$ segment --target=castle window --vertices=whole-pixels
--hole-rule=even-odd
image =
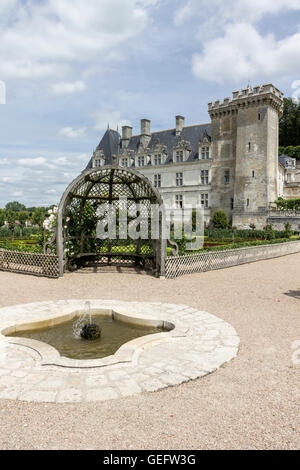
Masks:
[[[122,158],[121,163],[123,168],[124,167],[128,167],[128,158]]]
[[[139,157],[138,158],[138,166],[141,167],[145,166],[145,158],[141,156]]]
[[[209,170],[201,170],[201,183],[202,185],[209,184]]]
[[[252,178],[255,178],[255,172],[256,171],[252,170]]]
[[[201,204],[203,208],[208,208],[209,206],[208,202],[209,202],[208,198],[208,194],[201,194]]]
[[[155,176],[154,174],[154,187],[159,188],[161,187],[161,176],[160,174],[156,174]]]
[[[226,170],[224,174],[225,180],[225,184],[229,184],[230,182],[230,171],[228,170]]]
[[[183,186],[183,173],[176,173],[176,186]]]
[[[234,200],[235,199],[231,198],[231,208],[233,211],[234,207]]]
[[[250,153],[251,149],[251,142],[249,142],[248,145],[248,150]]]
[[[250,201],[251,200],[247,199],[247,207],[251,206],[250,205]]]
[[[183,196],[181,195],[176,195],[175,200],[176,204],[176,208],[181,209],[183,208]]]
[[[94,167],[99,168],[97,167],[101,167],[101,160],[99,159],[95,160],[94,161]]]
[[[162,157],[161,154],[155,154],[154,157],[154,165],[161,165],[162,161]]]
[[[258,113],[258,120],[261,120],[261,113]]]
[[[176,151],[176,161],[177,163],[182,162],[183,162],[183,151]]]
[[[210,159],[210,148],[208,147],[202,147],[201,152],[201,159],[203,160],[207,159],[206,160]]]

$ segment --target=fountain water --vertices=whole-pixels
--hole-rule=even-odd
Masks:
[[[80,316],[73,324],[73,333],[76,338],[81,338],[87,340],[94,340],[99,338],[101,334],[101,330],[97,324],[93,323],[92,324],[91,305],[90,301],[85,301],[83,312]]]

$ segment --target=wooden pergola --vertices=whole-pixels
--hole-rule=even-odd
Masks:
[[[149,267],[158,276],[164,276],[167,241],[163,236],[163,229],[165,222],[165,213],[162,199],[159,193],[153,186],[150,181],[136,170],[114,166],[105,166],[84,171],[68,186],[63,195],[59,205],[55,240],[57,253],[59,261],[59,273],[61,277],[66,269],[75,269],[83,263],[92,261],[103,264],[111,264],[124,263]],[[96,227],[99,219],[97,211],[101,205],[109,203],[119,212],[120,200],[126,200],[129,213],[133,206],[142,207],[144,219],[150,216],[152,204],[159,209],[155,227],[156,239],[152,239],[150,231],[147,240],[140,236],[136,239],[111,239],[101,240],[97,238]],[[73,251],[67,248],[70,244],[77,249]]]

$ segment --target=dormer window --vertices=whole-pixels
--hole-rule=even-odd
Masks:
[[[173,149],[173,162],[176,163],[182,163],[188,160],[191,150],[192,150],[190,142],[186,140],[182,139],[182,137],[178,137],[176,141],[176,144]]]
[[[128,167],[128,158],[122,158],[121,161],[121,166],[124,167]]]
[[[100,149],[96,149],[93,154],[92,163],[92,167],[94,168],[98,168],[105,165],[105,159],[103,151]]]
[[[154,165],[161,165],[162,163],[162,155],[160,154],[155,154],[154,157]]]
[[[207,146],[201,148],[201,159],[204,160],[209,160],[210,158],[210,148]]]
[[[139,156],[138,159],[138,166],[141,167],[145,166],[145,157],[143,156]]]
[[[93,161],[93,168],[98,168],[102,166],[104,166],[104,159],[102,158],[94,158]]]
[[[183,152],[181,149],[180,151],[176,151],[176,163],[179,163],[184,161],[184,157]]]

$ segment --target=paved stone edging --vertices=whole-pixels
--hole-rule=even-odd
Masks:
[[[141,319],[166,321],[175,324],[175,329],[167,333],[140,338],[124,345],[133,349],[129,359],[100,367],[83,368],[75,367],[63,367],[56,365],[44,365],[38,349],[9,343],[13,339],[0,335],[0,399],[16,399],[26,401],[66,403],[64,402],[100,401],[134,395],[143,392],[156,391],[172,385],[177,385],[203,376],[216,370],[223,364],[237,356],[239,342],[239,338],[234,328],[216,316],[184,305],[97,300],[91,300],[92,309],[111,309],[121,314]],[[86,299],[51,302],[42,302],[9,307],[0,309],[0,331],[17,324],[34,322],[72,313],[83,308]]]

